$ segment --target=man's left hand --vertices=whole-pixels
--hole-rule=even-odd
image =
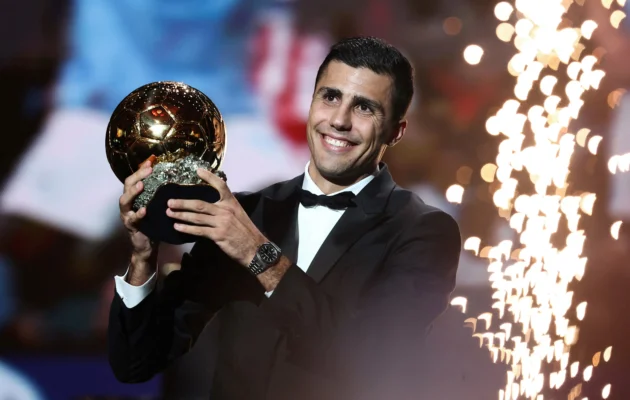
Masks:
[[[184,223],[175,223],[174,228],[178,231],[196,236],[208,238],[217,244],[225,253],[243,266],[247,267],[253,258],[259,246],[268,241],[253,223],[224,181],[213,173],[203,169],[198,169],[198,175],[220,193],[220,199],[215,203],[210,203],[199,200],[172,199],[168,201],[167,215]]]

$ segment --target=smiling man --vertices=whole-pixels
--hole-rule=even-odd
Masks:
[[[116,279],[116,291],[111,308],[109,334],[111,367],[120,381],[133,382],[146,381],[190,349],[208,322],[217,328],[215,368],[207,373],[212,381],[210,399],[422,399],[421,374],[423,340],[433,320],[445,310],[454,287],[461,243],[459,228],[451,216],[422,202],[417,196],[397,186],[382,159],[385,150],[402,140],[406,126],[405,115],[413,94],[413,70],[407,59],[395,48],[376,38],[349,38],[334,45],[318,71],[306,132],[312,157],[303,174],[255,193],[233,194],[222,180],[207,171],[199,170],[199,176],[218,189],[222,198],[215,204],[194,200],[170,199],[167,214],[175,220],[175,229],[200,237],[191,251],[183,257],[181,270],[170,273],[159,290],[155,288],[158,246],[137,230],[137,223],[145,214],[144,208],[134,214],[130,205],[143,188],[141,180],[152,172],[148,165],[127,179],[120,201],[121,217],[129,232],[133,250],[128,271]]]
[[[392,95],[411,99],[413,83],[410,75],[407,82],[400,82],[399,94],[392,84],[396,78],[381,74],[364,67],[356,68],[342,61],[333,58],[318,75],[316,91],[312,103],[309,118],[307,137],[311,151],[311,162],[308,172],[318,186],[326,193],[335,192],[361,180],[375,172],[387,146],[392,146],[402,138],[406,127],[406,121],[401,119],[400,110],[396,109],[392,101]]]

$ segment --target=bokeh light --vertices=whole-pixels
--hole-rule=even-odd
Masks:
[[[500,215],[507,218],[517,240],[503,240],[497,245],[486,244],[483,238],[471,237],[464,241],[464,249],[487,260],[489,279],[493,292],[493,310],[465,320],[481,346],[487,348],[493,360],[509,364],[504,388],[499,391],[499,399],[526,399],[542,400],[544,388],[559,389],[567,380],[567,375],[589,381],[600,362],[610,360],[611,347],[594,355],[592,365],[569,364],[570,351],[579,338],[579,324],[587,315],[587,301],[574,305],[570,284],[583,278],[587,262],[583,249],[587,234],[581,226],[582,217],[592,215],[597,197],[595,193],[570,194],[568,187],[572,157],[578,145],[596,156],[603,138],[586,127],[571,133],[571,123],[579,118],[585,92],[598,89],[605,74],[598,66],[603,49],[596,49],[597,54],[583,54],[586,48],[583,42],[590,39],[598,26],[592,19],[573,27],[566,14],[574,2],[558,0],[515,0],[513,4],[502,2],[495,7],[495,16],[500,22],[495,33],[501,41],[513,42],[516,52],[507,64],[508,72],[515,77],[514,98],[508,100],[486,122],[486,132],[501,139],[495,162],[485,164],[480,171],[481,178],[493,187],[492,200]],[[609,162],[610,173],[630,169],[630,154],[614,156]],[[469,64],[478,65],[484,52],[479,46],[470,45],[463,55]],[[618,10],[611,12],[611,23],[617,28],[626,14]],[[446,195],[461,200],[462,187],[453,184]],[[615,91],[608,96],[608,105],[617,105],[623,92]],[[570,390],[569,398],[577,399],[583,391],[579,383]],[[610,227],[613,238],[618,238],[621,221]],[[531,95],[535,87],[545,98],[535,102]],[[610,394],[610,384],[601,389],[603,399]],[[465,309],[465,298],[457,298],[456,304]],[[563,243],[552,242],[552,237],[563,237]],[[513,16],[519,19],[512,25],[507,21]]]
[[[460,33],[462,29],[462,22],[459,18],[455,17],[449,17],[444,20],[443,25],[443,29],[446,34],[452,36],[456,35]]]
[[[468,45],[464,51],[463,55],[466,62],[472,65],[476,65],[480,63],[484,53],[483,49],[477,45]]]

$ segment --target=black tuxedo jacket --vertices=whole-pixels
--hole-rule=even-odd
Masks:
[[[138,305],[129,310],[116,293],[112,302],[109,325],[109,360],[116,377],[122,382],[141,382],[149,379],[191,348],[199,334],[210,320],[217,325],[215,367],[210,398],[214,400],[250,399],[289,400],[327,399],[388,400],[421,399],[422,343],[432,321],[446,309],[454,286],[461,244],[457,223],[446,213],[425,204],[414,194],[397,186],[385,165],[381,163],[381,172],[355,197],[356,206],[346,210],[323,244],[305,273],[296,264],[289,268],[269,299],[255,276],[231,260],[210,241],[201,239],[183,259],[181,270],[170,273],[164,280],[160,289],[153,292]],[[273,185],[257,193],[239,194],[238,199],[258,228],[292,260],[297,260],[297,244],[309,237],[297,238],[298,191],[304,179],[302,175],[291,180]]]

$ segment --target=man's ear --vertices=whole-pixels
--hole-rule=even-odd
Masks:
[[[391,139],[390,140],[387,144],[388,147],[392,147],[398,143],[403,137],[406,131],[407,124],[407,120],[400,120],[396,125],[393,130]]]

